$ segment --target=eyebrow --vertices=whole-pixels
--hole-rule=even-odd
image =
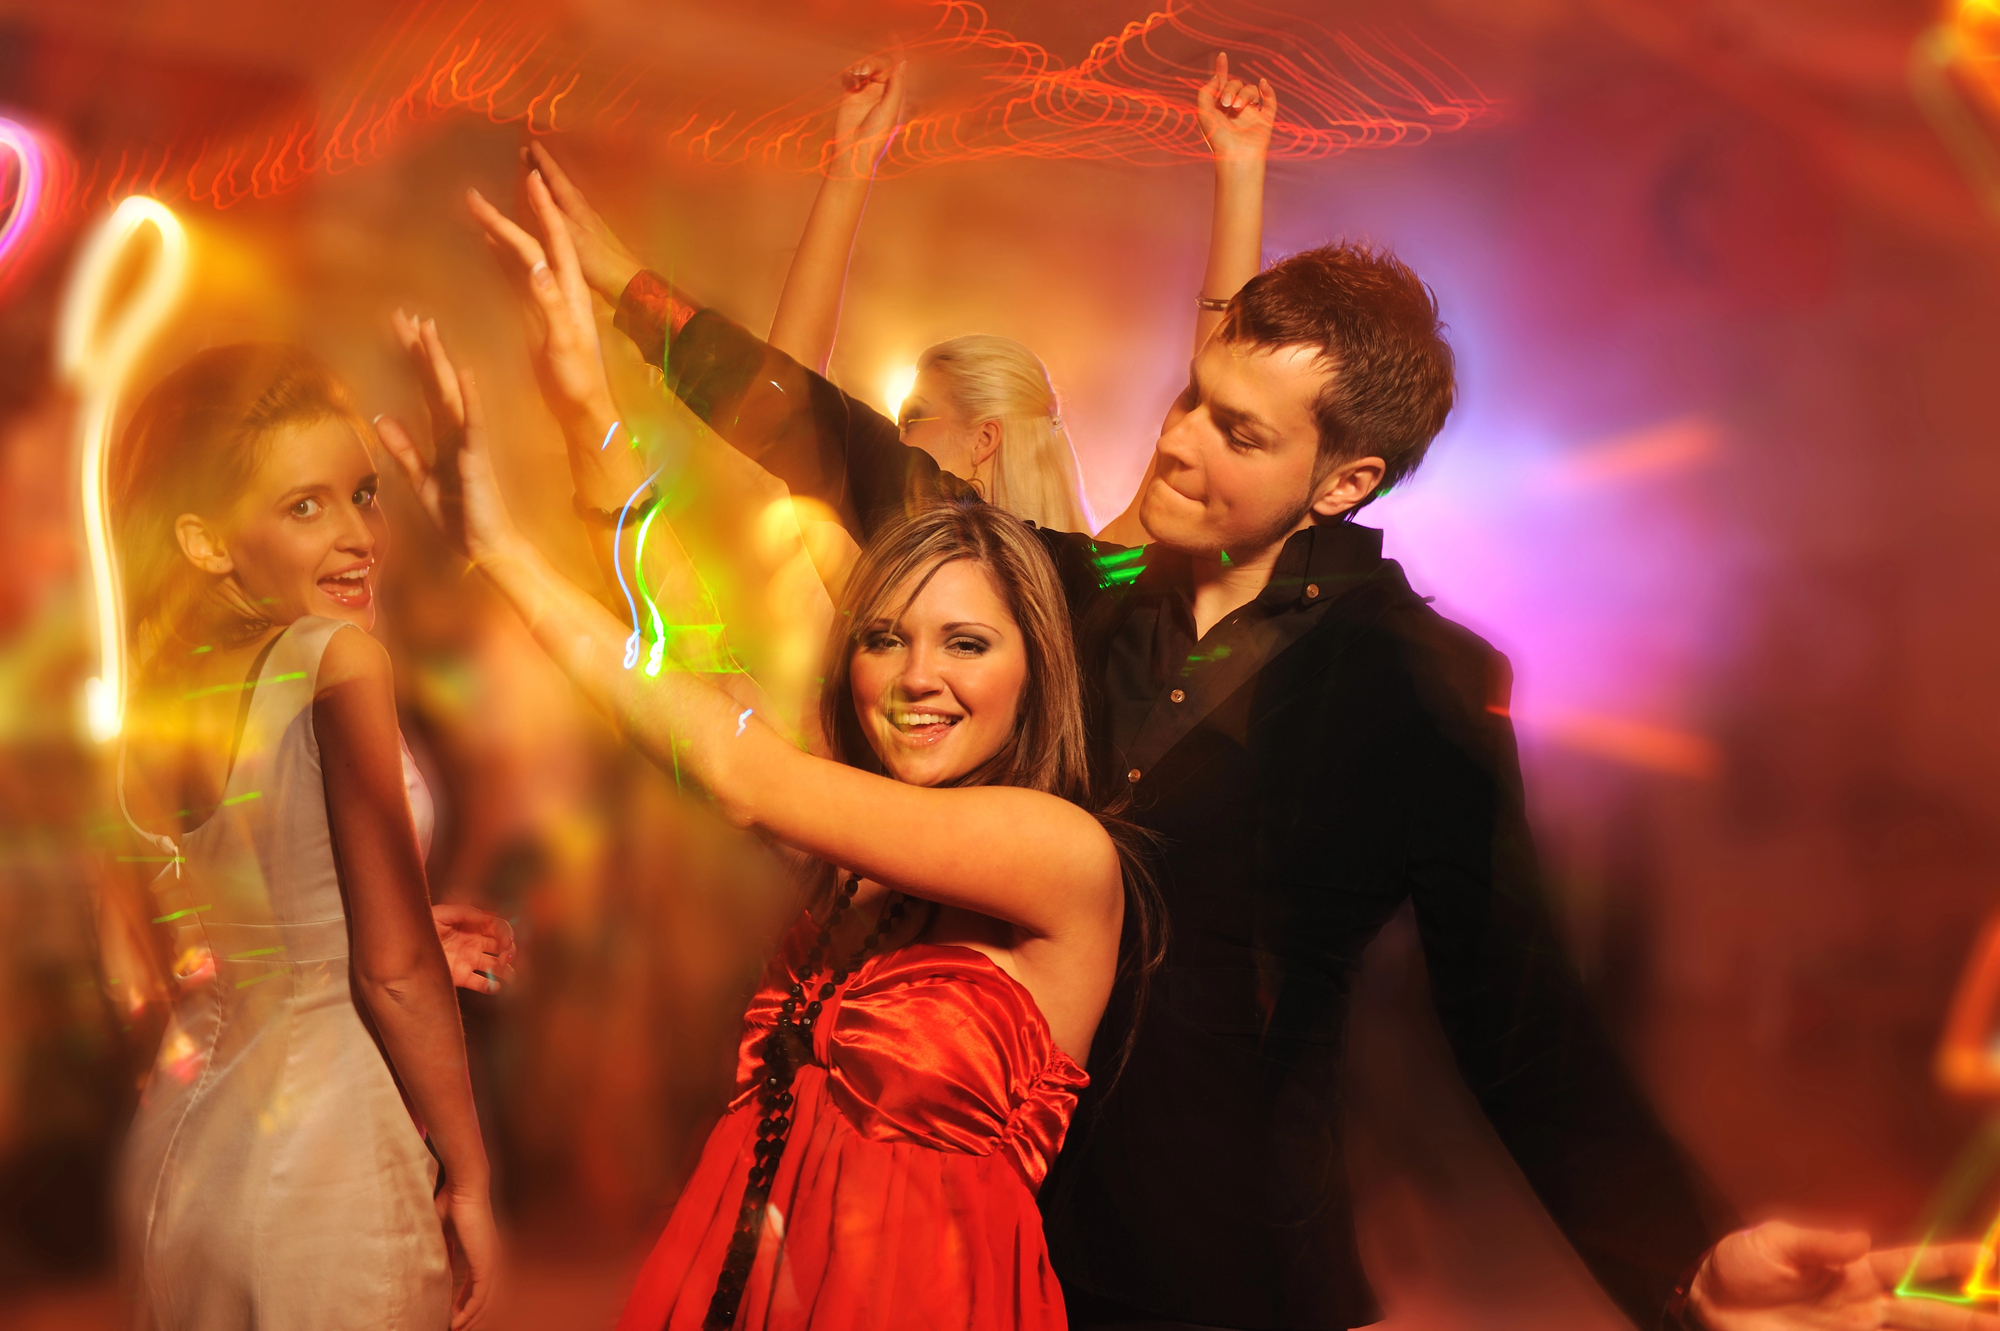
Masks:
[[[1281,437],[1280,433],[1268,422],[1253,412],[1240,408],[1211,402],[1207,404],[1212,418],[1226,429],[1234,427],[1243,428],[1261,437],[1264,442],[1277,442]],[[1190,373],[1190,384],[1194,387],[1198,401],[1202,396],[1201,382],[1196,361],[1191,359],[1189,367]]]
[[[996,628],[981,621],[952,621],[941,626],[945,633],[968,628],[978,628],[997,634],[1001,631]]]
[[[294,488],[280,496],[279,503],[288,503],[300,498],[332,493],[340,489],[339,485],[329,482],[316,482]],[[379,472],[369,472],[356,482],[355,489],[370,484],[379,485]]]

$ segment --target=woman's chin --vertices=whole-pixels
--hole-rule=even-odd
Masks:
[[[979,760],[967,761],[964,754],[943,746],[913,749],[899,745],[889,753],[882,756],[886,773],[903,784],[931,787],[941,785],[964,776],[978,766]]]
[[[376,618],[376,607],[372,596],[360,598],[333,597],[322,594],[315,597],[311,613],[327,618],[343,621],[354,625],[366,632],[372,632]]]

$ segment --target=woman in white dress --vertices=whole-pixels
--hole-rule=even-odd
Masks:
[[[167,1331],[377,1331],[471,1326],[489,1297],[497,1246],[452,977],[432,921],[423,866],[432,806],[398,733],[389,654],[369,633],[386,533],[370,451],[336,381],[304,351],[277,345],[239,345],[205,351],[165,379],[142,403],[123,439],[110,490],[137,671],[118,780],[127,818],[156,851],[155,920],[174,930],[172,1017],[132,1131],[122,1178],[121,1212],[139,1326]],[[468,1272],[455,1298],[448,1234]]]

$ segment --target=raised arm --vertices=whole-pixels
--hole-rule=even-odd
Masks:
[[[615,407],[579,253],[540,173],[531,171],[525,184],[531,215],[545,241],[511,221],[475,192],[467,200],[504,264],[525,290],[532,356],[545,399],[563,429],[579,511],[615,603],[622,603],[629,625],[626,654],[630,666],[656,676],[670,661],[681,668],[728,677],[721,686],[795,738],[808,732],[809,697],[782,677],[772,695],[746,676],[732,654],[713,598],[666,516],[661,483],[649,468],[663,452],[659,435],[672,431],[700,432],[704,427],[671,397],[663,414],[656,400],[635,417],[632,403]],[[435,330],[398,315],[397,332],[407,354],[444,363]]]
[[[433,922],[424,873],[403,781],[391,666],[386,648],[365,633],[341,630],[328,640],[311,717],[325,779],[328,817],[350,918],[354,985],[405,1092],[444,1165],[445,1185],[439,1204],[467,1263],[467,1277],[455,1301],[452,1327],[468,1327],[480,1316],[491,1290],[499,1250],[489,1200],[489,1172],[469,1082],[462,1028],[450,971]]]
[[[416,362],[433,411],[437,464],[427,463],[403,426],[384,417],[380,433],[430,515],[506,596],[557,663],[656,763],[671,763],[706,787],[731,821],[761,830],[805,852],[919,897],[996,917],[1037,938],[1114,930],[1123,903],[1119,864],[1113,842],[1091,814],[1054,796],[1012,787],[932,789],[907,785],[803,753],[699,675],[669,670],[654,678],[624,666],[625,627],[561,575],[511,527],[485,449],[483,421],[470,377],[457,375],[441,357],[426,356]]]
[[[1220,324],[1226,303],[1261,269],[1263,196],[1266,158],[1277,111],[1277,96],[1268,80],[1261,79],[1254,86],[1229,74],[1227,54],[1218,52],[1212,77],[1196,91],[1198,121],[1213,155],[1215,179],[1210,244],[1196,315],[1194,344],[1197,353]],[[1139,507],[1155,465],[1150,461],[1127,508],[1097,533],[1099,540],[1122,546],[1142,546],[1151,539],[1139,519]]]
[[[1268,147],[1277,112],[1277,95],[1266,78],[1253,85],[1230,75],[1226,53],[1217,53],[1213,76],[1197,90],[1197,118],[1214,157],[1215,179],[1210,248],[1202,288],[1195,329],[1195,348],[1198,352],[1222,321],[1222,310],[1210,306],[1228,301],[1261,270],[1263,194]]]
[[[735,448],[785,483],[796,496],[824,502],[861,541],[886,517],[900,514],[911,497],[962,492],[964,484],[941,472],[927,452],[901,444],[896,424],[653,272],[634,270],[620,286],[610,286],[625,270],[613,264],[583,264],[590,287],[617,306],[616,324],[648,362],[664,371],[666,386],[700,419]],[[548,153],[537,144],[533,156],[579,254],[608,251],[615,245],[602,221]]]
[[[823,176],[779,299],[768,339],[770,345],[824,375],[836,337],[843,291],[853,245],[877,166],[897,132],[903,103],[905,65],[899,62],[891,68],[865,61],[842,74],[845,92],[836,112],[834,136],[827,153]]]

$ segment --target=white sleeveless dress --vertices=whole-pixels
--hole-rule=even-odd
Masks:
[[[357,1009],[349,978],[349,932],[332,847],[311,706],[325,645],[347,623],[309,616],[286,628],[258,670],[221,805],[207,821],[178,839],[144,833],[168,864],[153,885],[158,916],[172,925],[179,994],[125,1152],[120,1209],[139,1326],[150,1331],[440,1331],[449,1324],[452,1273],[433,1197],[438,1172],[382,1052]],[[404,771],[420,842],[427,850],[433,822],[431,800],[405,748]]]

